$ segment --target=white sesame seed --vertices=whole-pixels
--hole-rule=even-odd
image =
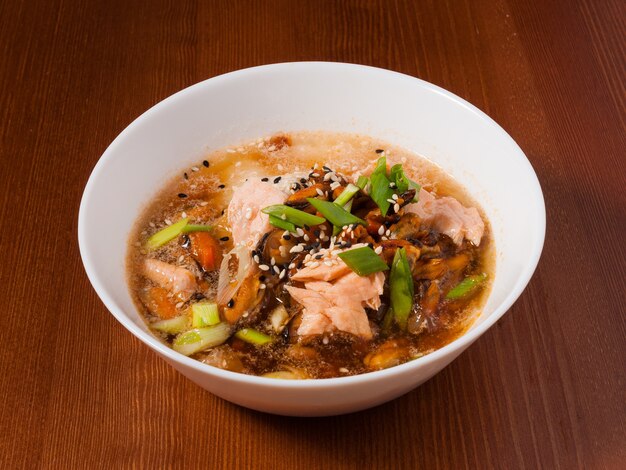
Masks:
[[[169,219],[165,219],[164,221],[167,226],[172,225],[172,223]]]
[[[387,199],[387,202],[391,203],[389,204],[394,204],[395,202],[394,200],[390,198],[391,199]]]
[[[289,265],[289,269],[294,269],[296,265],[294,264],[296,263],[292,263],[290,264]]]
[[[383,249],[383,247],[381,246],[379,246],[374,250],[376,254],[378,254],[382,253]]]
[[[284,258],[287,254],[287,250],[286,247],[281,245],[279,248],[280,255]]]
[[[266,284],[262,283],[259,285],[260,290],[261,289],[265,289],[266,288]]]
[[[279,171],[283,171],[284,169],[283,165],[279,164],[278,163],[277,168]]]
[[[309,267],[313,268],[317,268],[320,264],[318,261],[314,261],[309,264]]]
[[[251,212],[251,208],[247,208],[245,214],[245,218],[249,220],[252,216]]]
[[[390,188],[395,188],[396,186],[394,182],[391,182],[389,185]]]
[[[399,204],[397,203],[395,204],[394,205],[394,212],[397,212],[395,213],[399,212],[400,208]]]
[[[383,236],[382,235],[381,240],[386,241],[384,240],[388,240],[389,239],[385,236]]]
[[[235,163],[235,167],[237,167],[241,166],[242,162],[240,161],[239,161]]]
[[[276,146],[274,145],[270,145],[272,146],[268,147],[268,151],[274,151],[276,150]]]
[[[233,153],[237,152],[233,149],[227,149],[227,151],[226,149],[227,153]]]
[[[321,189],[317,188],[316,187],[316,191],[318,195],[323,197],[324,196],[324,192]]]
[[[341,186],[342,185],[338,182],[334,182],[330,184],[330,188],[333,190],[334,190]]]
[[[253,260],[258,264],[260,261],[260,259],[258,255],[254,255]]]
[[[195,166],[190,169],[193,169],[191,170],[195,172],[199,171],[199,168]]]
[[[378,230],[378,234],[382,236],[383,235],[385,231],[385,228],[382,224]]]
[[[347,368],[343,367],[342,367],[338,369],[339,371],[339,372],[343,373],[347,373],[350,371]]]
[[[303,238],[305,241],[309,241],[310,239],[310,238],[306,233],[305,235],[304,233]]]
[[[286,214],[283,213],[280,218],[283,220],[286,220],[287,218]]]
[[[187,218],[187,216],[186,212],[183,211],[181,215],[182,218]]]
[[[178,302],[176,305],[176,308],[179,309],[184,305],[184,302],[180,301],[182,302]]]
[[[392,196],[392,198],[395,202],[396,201],[398,200],[398,195],[394,193]]]
[[[181,263],[184,261],[184,255],[180,255],[178,259],[178,262]]]
[[[299,237],[302,237],[304,234],[304,230],[303,232],[302,228],[297,228],[296,232]]]
[[[303,245],[299,244],[294,246],[290,249],[290,253],[295,253],[302,252],[304,248]]]
[[[264,264],[260,264],[259,266],[259,270],[260,269],[264,271],[268,271],[270,269],[269,266],[268,266]]]
[[[327,180],[331,179],[332,173],[331,174],[330,172],[325,174],[323,180],[325,181],[329,181]]]
[[[204,206],[208,205],[208,202],[206,201],[204,201],[200,203],[200,206],[204,207]]]
[[[153,222],[149,222],[149,226],[153,228],[155,227],[155,224]]]
[[[277,274],[281,273],[280,272],[280,268],[277,266],[273,266],[273,271]]]
[[[391,232],[390,229],[387,229],[385,233],[386,236],[390,236]]]
[[[271,258],[270,262],[273,267],[276,263],[276,261],[274,257],[271,257]]]
[[[282,279],[286,274],[286,270],[284,269],[282,269],[279,274],[279,279]]]
[[[327,345],[329,342],[329,338],[325,336],[324,336],[322,341],[324,345]]]
[[[324,265],[328,266],[332,266],[333,265],[332,261],[328,260],[326,260],[325,262],[324,260]]]
[[[249,312],[246,311],[243,315],[242,313],[242,317],[244,317],[244,318],[249,316]]]
[[[320,176],[319,173],[315,172],[314,171],[311,175],[311,177],[315,177],[316,178]]]

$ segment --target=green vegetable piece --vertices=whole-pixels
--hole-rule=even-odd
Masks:
[[[206,301],[201,301],[191,306],[192,316],[192,327],[197,328],[216,325],[220,322],[219,310],[217,304]]]
[[[385,262],[377,255],[373,249],[368,246],[348,250],[338,254],[338,255],[345,263],[349,267],[360,276],[366,276],[376,272],[389,270],[389,268]]]
[[[404,248],[399,248],[396,251],[392,264],[389,281],[391,306],[394,312],[395,319],[401,329],[406,330],[408,317],[412,309],[413,304],[414,288],[412,276]]]
[[[146,248],[150,250],[156,249],[164,245],[180,235],[185,227],[188,223],[188,219],[185,218],[157,232],[148,238],[146,242]]]
[[[393,165],[390,171],[389,179],[394,183],[399,193],[402,193],[408,190],[409,186],[409,180],[405,175],[401,164]]]
[[[359,187],[350,183],[338,197],[334,201],[334,203],[342,207],[346,205],[360,189]]]
[[[370,176],[377,174],[381,174],[385,176],[387,175],[387,168],[386,157],[384,156],[382,157],[381,157],[377,160],[377,164],[375,168]]]
[[[230,326],[225,323],[220,323],[216,325],[202,328],[196,328],[180,334],[176,337],[172,345],[174,350],[184,355],[189,356],[203,350],[223,344],[230,337]]]
[[[275,227],[291,232],[295,232],[296,230],[296,226],[292,223],[275,216],[271,215],[269,215],[269,223]]]
[[[367,185],[370,179],[362,175],[360,175],[357,180],[356,185],[358,187],[362,190],[364,190]]]
[[[446,299],[450,300],[454,300],[459,299],[466,296],[471,293],[477,288],[481,286],[487,278],[487,274],[482,273],[481,274],[469,276],[464,279],[446,294]]]
[[[383,319],[382,325],[382,329],[385,331],[389,331],[392,325],[395,315],[392,308],[389,308],[386,313]]]
[[[382,173],[371,174],[370,180],[371,182],[370,196],[379,207],[382,215],[386,215],[390,206],[390,200],[395,192],[389,187],[390,182],[388,178]]]
[[[365,221],[355,216],[340,206],[334,203],[314,198],[307,198],[307,201],[330,222],[337,227],[341,227],[355,223],[365,225]]]
[[[189,329],[189,320],[187,315],[182,315],[177,317],[169,319],[161,320],[155,322],[149,325],[154,329],[163,332],[171,334],[176,334],[181,333]]]
[[[182,230],[182,233],[198,232],[203,231],[207,231],[205,232],[211,231],[213,227],[208,225],[187,224]]]
[[[235,333],[235,337],[236,337],[248,343],[258,346],[264,345],[273,341],[271,337],[263,333],[253,329],[249,328],[243,328]]]
[[[289,222],[299,227],[303,227],[304,225],[313,226],[321,224],[325,222],[325,219],[285,205],[280,204],[266,207],[261,211],[264,213]],[[281,219],[284,214],[285,219]]]

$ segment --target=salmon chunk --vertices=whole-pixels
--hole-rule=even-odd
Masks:
[[[178,267],[156,259],[145,259],[143,267],[143,275],[148,279],[172,293],[181,301],[187,301],[198,289],[197,283],[194,275],[188,270],[182,267]]]
[[[253,250],[263,235],[270,230],[269,216],[261,212],[261,209],[274,204],[282,204],[287,196],[284,192],[276,188],[269,182],[263,182],[253,177],[235,189],[227,210],[228,223],[231,227],[233,244],[242,244]]]
[[[434,229],[451,237],[455,244],[460,245],[464,238],[472,242],[475,246],[479,245],[484,232],[484,223],[476,208],[467,208],[462,205],[455,199],[451,197],[436,198],[428,191],[421,189],[419,193],[418,203],[407,204],[404,211],[414,213],[420,217],[423,225],[434,228]]]
[[[335,329],[368,339],[373,336],[364,307],[376,308],[380,307],[380,296],[383,292],[384,274],[380,272],[367,276],[359,276],[348,268],[340,259],[334,258],[338,264],[328,267],[324,262],[314,268],[305,267],[291,277],[304,282],[304,288],[285,286],[291,297],[304,307],[302,322],[297,331],[299,335],[315,335],[331,331]]]

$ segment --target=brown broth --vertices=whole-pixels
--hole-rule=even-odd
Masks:
[[[389,164],[402,163],[406,174],[438,197],[451,195],[465,206],[478,208],[485,225],[485,231],[479,248],[471,248],[473,259],[465,274],[484,272],[489,275],[489,280],[481,290],[468,300],[454,305],[449,302],[437,310],[437,315],[421,322],[428,326],[419,336],[394,329],[369,341],[341,332],[302,339],[277,335],[273,344],[257,347],[232,337],[223,346],[197,353],[191,357],[216,366],[256,375],[286,370],[300,377],[321,378],[359,374],[376,369],[365,365],[364,360],[368,354],[387,360],[381,363],[388,366],[414,359],[444,346],[464,333],[478,316],[489,292],[494,268],[494,248],[489,224],[483,213],[464,188],[432,162],[389,144],[363,136],[320,132],[320,133],[289,133],[290,144],[281,147],[281,139],[261,139],[248,144],[218,151],[208,155],[194,167],[186,169],[168,183],[146,207],[131,233],[127,261],[128,282],[133,299],[148,325],[158,319],[144,304],[142,292],[153,284],[141,274],[141,266],[145,258],[154,258],[189,269],[201,281],[202,295],[210,301],[216,297],[218,272],[204,273],[177,239],[150,253],[143,248],[147,238],[172,222],[188,216],[190,223],[212,225],[215,229],[210,233],[219,241],[223,254],[233,248],[229,228],[224,214],[233,193],[233,189],[247,178],[275,176],[301,172],[308,173],[314,164],[325,165],[346,176],[370,172],[377,158],[376,149],[384,149]],[[264,299],[266,311],[283,301],[290,312],[301,311],[301,306],[290,301],[287,294],[272,291],[273,299]],[[187,313],[188,303],[176,302],[176,311],[181,314]],[[170,345],[173,336],[152,330],[163,341]],[[398,344],[387,354],[379,348],[394,341]],[[170,299],[172,304],[178,299]]]

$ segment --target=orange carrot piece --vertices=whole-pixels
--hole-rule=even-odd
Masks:
[[[167,296],[167,290],[160,287],[153,287],[146,291],[142,299],[144,304],[150,311],[152,313],[162,319],[168,319],[176,317],[178,314],[176,307],[172,300]]]
[[[200,265],[204,271],[212,271],[218,269],[221,261],[221,250],[218,242],[207,232],[193,232],[188,234],[191,242],[191,253],[193,257]]]

